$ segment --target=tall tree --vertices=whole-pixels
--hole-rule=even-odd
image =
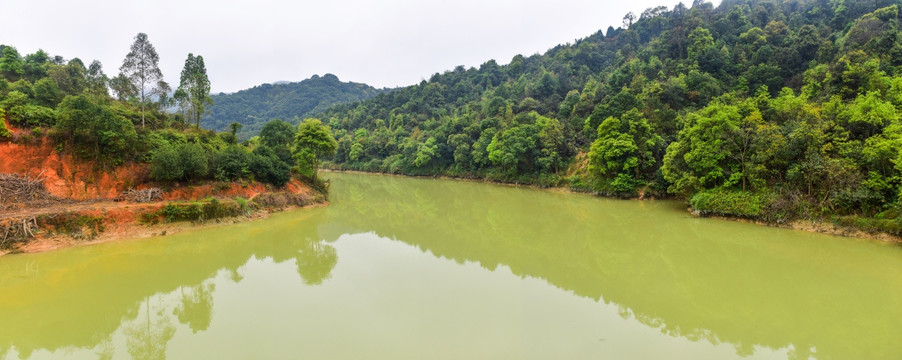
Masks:
[[[139,33],[135,38],[134,42],[131,46],[130,51],[126,56],[120,69],[121,73],[134,85],[140,98],[142,114],[142,127],[145,127],[145,113],[147,98],[156,95],[160,95],[164,90],[170,87],[164,82],[162,73],[158,65],[159,61],[159,57],[153,45],[149,42],[145,33]]]
[[[302,169],[308,171],[311,175],[313,180],[313,184],[317,184],[317,171],[320,158],[333,155],[337,147],[337,143],[332,134],[330,128],[325,125],[318,119],[306,119],[299,125],[295,140],[295,146],[296,156]]]
[[[198,128],[201,116],[206,112],[205,106],[212,105],[212,99],[210,96],[210,82],[207,75],[203,57],[199,55],[195,56],[189,52],[183,69],[181,73],[180,84],[174,96],[185,113],[186,117],[193,118]]]
[[[95,60],[90,64],[86,74],[87,87],[91,92],[99,95],[108,96],[107,84],[111,81],[102,70],[102,65],[99,61]]]

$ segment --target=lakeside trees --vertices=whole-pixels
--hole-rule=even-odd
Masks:
[[[197,127],[200,117],[210,103],[210,84],[202,56],[189,54],[182,74],[177,98],[194,126],[188,126],[183,115],[166,113],[161,105],[169,105],[164,92],[168,88],[157,65],[159,57],[144,33],[137,36],[118,76],[108,79],[98,61],[93,61],[87,68],[78,57],[66,61],[61,56],[50,57],[43,49],[23,57],[12,46],[0,46],[0,141],[28,142],[47,135],[57,149],[93,161],[100,168],[116,166],[128,162],[149,163],[151,179],[161,182],[216,180],[220,181],[255,180],[276,186],[283,186],[292,178],[292,167],[309,171],[308,162],[297,160],[298,151],[322,156],[329,153],[321,147],[331,139],[327,128],[315,129],[312,146],[295,146],[295,128],[287,123],[273,122],[261,140],[239,143],[236,134],[240,124],[231,132],[217,133]],[[14,137],[6,126],[7,121],[19,131]],[[111,88],[116,98],[109,96]]]
[[[337,143],[332,134],[329,128],[324,125],[319,119],[305,119],[299,126],[295,138],[295,154],[301,169],[305,174],[309,174],[313,180],[313,184],[317,184],[317,176],[320,158],[328,156],[334,155],[337,147]]]
[[[706,204],[720,204],[715,212],[778,221],[800,218],[867,218],[868,224],[902,234],[902,219],[896,209],[902,206],[902,148],[897,143],[902,111],[899,95],[902,85],[902,41],[898,1],[735,1],[724,1],[717,7],[699,0],[690,7],[654,8],[624,19],[624,27],[596,33],[572,43],[555,46],[543,54],[513,57],[507,66],[490,60],[478,67],[458,67],[432,76],[426,81],[354,104],[337,106],[316,116],[332,127],[339,145],[327,167],[423,175],[436,174],[569,187],[616,196],[674,196],[687,199],[704,212]]]

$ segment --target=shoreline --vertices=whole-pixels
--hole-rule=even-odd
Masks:
[[[767,222],[735,216],[711,215],[701,215],[690,207],[684,211],[697,218],[708,218],[727,221],[733,221],[784,229],[802,231],[865,240],[894,245],[902,245],[902,237],[895,236],[884,232],[868,232],[857,228],[839,225],[827,221],[795,220],[785,223],[777,223]],[[618,200],[641,201],[668,200],[681,201],[677,199],[646,197],[636,197],[628,198],[607,196],[598,193],[578,191],[570,188],[561,186],[545,187],[530,184],[501,182],[478,178],[468,178],[439,175],[432,176],[426,175],[409,175],[379,172],[371,172],[356,170],[320,169],[321,172],[332,173],[342,173],[413,178],[427,178],[484,183],[505,186],[527,188],[546,191],[570,194],[583,194],[595,197]]]
[[[172,202],[142,203],[130,203],[120,207],[89,207],[62,214],[76,217],[97,216],[101,218],[103,229],[86,238],[80,228],[74,233],[63,234],[47,229],[43,229],[28,240],[10,249],[0,250],[0,257],[7,255],[46,252],[70,247],[85,246],[109,242],[135,240],[169,235],[191,230],[198,230],[218,226],[224,226],[264,219],[276,213],[327,206],[328,200],[301,205],[290,205],[282,207],[261,207],[245,215],[229,216],[199,221],[175,221],[150,224],[137,220],[143,214],[160,210]],[[690,207],[684,210],[694,217],[747,223],[763,226],[837,236],[877,242],[890,245],[902,245],[902,238],[883,232],[869,232],[856,228],[825,221],[797,220],[785,223],[774,223],[739,217],[716,215],[702,215]],[[350,170],[321,169],[327,173],[344,173],[377,176],[392,176],[410,178],[426,178],[483,183],[511,187],[528,188],[543,191],[568,194],[579,194],[609,199],[639,201],[670,200],[672,199],[610,197],[595,193],[578,191],[565,187],[543,187],[529,184],[500,182],[477,178],[461,178],[446,176],[419,176]]]
[[[898,237],[884,232],[878,232],[872,233],[856,228],[838,225],[831,222],[806,220],[795,220],[785,223],[777,223],[765,222],[746,218],[717,215],[701,215],[689,208],[686,211],[695,218],[707,218],[719,220],[739,222],[782,229],[808,232],[876,242],[891,245],[902,245],[902,237]]]
[[[57,234],[42,232],[26,242],[20,244],[15,249],[0,250],[0,257],[10,255],[40,253],[74,247],[87,246],[109,242],[139,240],[159,236],[165,236],[193,230],[200,230],[214,227],[231,225],[264,219],[278,213],[328,206],[328,202],[320,202],[299,206],[292,205],[282,208],[269,208],[259,209],[246,215],[232,216],[206,220],[198,222],[190,221],[178,221],[153,224],[146,224],[134,219],[127,219],[123,221],[116,221],[115,216],[110,219],[111,223],[103,225],[108,228],[87,239],[81,239],[71,234]],[[145,210],[154,206],[137,206],[133,209],[124,210],[133,216],[139,214],[141,210]],[[162,204],[156,204],[158,209],[166,205]],[[77,215],[86,212],[72,212]],[[121,211],[118,215],[122,215]]]

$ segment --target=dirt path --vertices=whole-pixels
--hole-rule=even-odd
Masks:
[[[21,209],[0,212],[0,219],[33,217],[46,214],[51,214],[92,210],[106,210],[123,209],[127,208],[136,210],[140,209],[157,207],[161,203],[157,202],[145,203],[118,202],[107,200],[96,200],[94,201],[86,201],[71,203],[63,203],[46,207]]]

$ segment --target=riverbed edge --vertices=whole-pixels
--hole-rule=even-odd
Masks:
[[[85,239],[69,234],[59,234],[48,232],[39,232],[30,240],[13,249],[0,250],[0,257],[18,254],[28,254],[52,251],[73,247],[87,246],[111,242],[146,239],[151,237],[172,235],[183,232],[237,224],[264,219],[278,213],[328,206],[328,200],[310,202],[302,206],[296,205],[290,205],[278,208],[260,208],[243,215],[222,217],[203,221],[184,221],[162,222],[154,224],[147,224],[134,219],[122,221],[112,221],[106,224],[110,228],[95,234]],[[105,209],[92,209],[85,211],[75,211],[70,215],[81,216],[90,216],[98,211],[105,212]],[[131,215],[139,215],[147,212],[148,208],[137,206],[132,209],[124,209]],[[163,208],[167,203],[156,206],[156,210]]]
[[[747,223],[763,226],[851,238],[867,240],[896,245],[902,245],[902,238],[885,232],[871,232],[853,227],[840,225],[829,221],[804,220],[800,219],[782,223],[769,222],[737,216],[706,214],[687,206],[686,212],[697,218],[706,218]],[[525,183],[513,183],[497,181],[481,178],[458,177],[443,175],[412,175],[378,172],[370,172],[358,170],[328,169],[320,169],[320,172],[329,173],[341,173],[400,177],[411,178],[451,180],[483,183],[506,186],[528,188],[553,192],[591,195],[596,197],[621,200],[640,201],[659,200],[657,199],[681,201],[675,198],[658,198],[653,196],[645,197],[631,197],[609,196],[600,193],[558,186],[548,187]]]

